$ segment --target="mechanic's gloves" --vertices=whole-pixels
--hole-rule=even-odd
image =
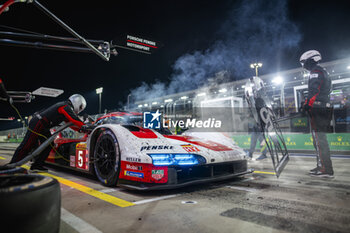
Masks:
[[[307,103],[303,105],[303,108],[305,112],[309,112],[311,108],[311,106]]]
[[[87,124],[83,125],[80,129],[80,132],[85,133],[89,133],[93,131],[96,126],[95,126],[91,124]]]

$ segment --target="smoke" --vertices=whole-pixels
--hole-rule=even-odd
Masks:
[[[242,1],[231,10],[222,26],[217,33],[220,40],[216,41],[213,45],[204,51],[197,51],[183,55],[177,59],[173,66],[173,73],[170,78],[170,82],[166,83],[158,81],[152,84],[143,83],[141,86],[131,91],[134,100],[141,100],[150,99],[166,95],[198,88],[208,82],[208,78],[213,77],[217,73],[224,70],[231,75],[229,81],[250,77],[253,73],[249,66],[253,62],[263,62],[264,67],[274,67],[279,66],[281,57],[284,53],[296,48],[302,38],[296,25],[288,19],[287,0],[248,0]]]

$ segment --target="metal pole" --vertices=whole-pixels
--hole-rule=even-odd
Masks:
[[[46,8],[37,1],[35,0],[33,2],[33,4],[41,10],[52,19],[61,26],[67,31],[75,37],[82,43],[92,50],[105,61],[109,61],[109,54],[104,54],[96,48],[84,38],[81,36],[66,24],[52,13]]]
[[[99,93],[99,113],[101,113],[101,109],[102,97],[102,93]]]

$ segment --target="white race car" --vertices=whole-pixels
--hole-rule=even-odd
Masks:
[[[55,143],[56,151],[52,150],[46,162],[94,174],[104,185],[111,186],[117,185],[131,189],[141,190],[178,188],[188,185],[212,181],[217,181],[243,175],[252,172],[247,166],[245,152],[230,140],[220,140],[221,144],[214,139],[209,140],[197,137],[182,135],[172,135],[168,129],[157,130],[147,129],[134,124],[142,121],[142,113],[128,112],[114,112],[102,116],[95,122],[96,128],[89,134],[79,139],[56,138]]]

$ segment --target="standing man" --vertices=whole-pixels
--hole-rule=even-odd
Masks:
[[[84,130],[86,125],[81,121],[77,115],[86,108],[86,102],[84,97],[79,94],[73,94],[67,101],[63,101],[55,104],[48,108],[39,112],[34,113],[33,118],[30,120],[27,132],[22,142],[18,147],[15,152],[10,163],[14,163],[19,161],[30,154],[30,152],[38,146],[38,142],[44,142],[47,138],[51,136],[50,129],[54,127],[59,125],[63,121],[67,122],[71,122],[75,125],[72,128],[75,130]],[[41,154],[36,157],[34,162],[31,166],[30,170],[37,171],[47,171],[47,169],[43,167],[44,162],[50,153],[51,147],[48,147],[41,152]]]
[[[253,154],[255,150],[257,141],[259,140],[260,149],[261,155],[255,160],[261,160],[267,158],[266,153],[267,155],[267,150],[264,137],[260,127],[255,121],[256,120],[251,120],[248,124],[249,130],[251,133],[250,148],[248,154],[249,158],[251,159],[253,158]]]
[[[310,170],[310,175],[320,177],[333,177],[333,171],[332,162],[330,158],[330,150],[326,136],[326,132],[329,131],[332,111],[330,102],[331,80],[326,70],[318,64],[322,58],[320,53],[315,50],[309,50],[300,56],[300,62],[303,68],[310,72],[308,80],[308,96],[303,106],[304,110],[308,113],[311,124],[313,141],[317,157],[317,165],[315,169]]]

